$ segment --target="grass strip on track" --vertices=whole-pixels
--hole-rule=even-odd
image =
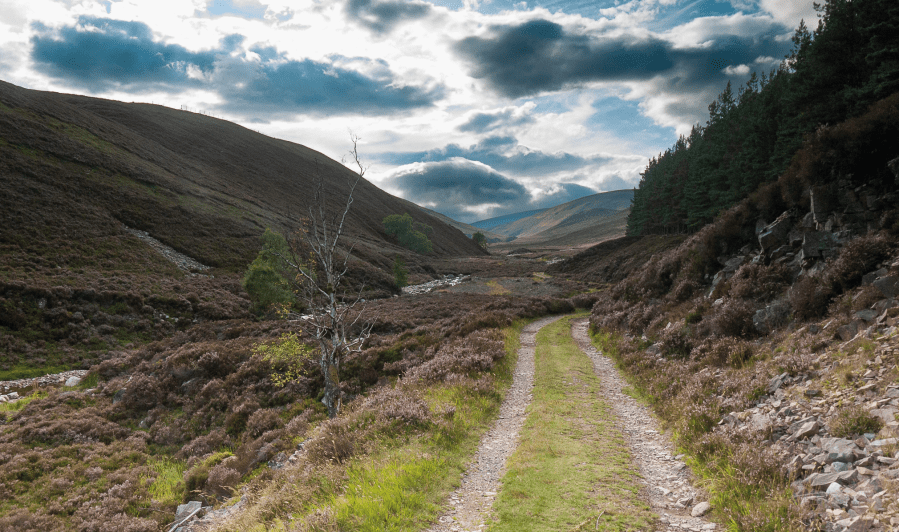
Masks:
[[[582,313],[547,326],[537,334],[535,385],[527,419],[521,432],[519,446],[511,458],[494,506],[494,520],[487,529],[491,532],[518,531],[566,531],[581,530],[624,531],[649,529],[655,517],[648,506],[639,496],[639,475],[634,467],[625,439],[614,423],[614,417],[609,404],[602,398],[599,378],[595,375],[592,362],[575,344],[570,333],[570,320],[587,315]]]

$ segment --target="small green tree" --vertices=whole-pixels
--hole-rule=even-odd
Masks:
[[[480,247],[483,249],[487,249],[487,242],[486,238],[484,234],[480,232],[475,232],[472,236],[473,241]]]
[[[395,283],[397,287],[401,289],[408,285],[408,271],[405,266],[403,259],[397,255],[394,262],[393,269],[394,274],[395,278]]]
[[[276,341],[269,344],[259,344],[253,349],[254,353],[262,355],[264,360],[270,362],[274,369],[271,377],[274,384],[281,387],[298,380],[307,373],[306,363],[316,355],[313,348],[301,342],[298,335],[294,333],[285,333]]]
[[[261,238],[263,246],[256,258],[250,265],[243,279],[242,284],[252,300],[251,313],[262,314],[278,306],[287,306],[292,305],[296,302],[296,298],[283,274],[288,271],[288,266],[282,257],[287,255],[289,248],[285,239],[282,235],[267,228]]]
[[[433,233],[433,228],[425,224],[413,221],[412,217],[407,212],[402,215],[390,215],[384,218],[382,222],[387,233],[391,236],[395,236],[398,240],[401,246],[419,253],[429,253],[433,251],[433,246],[428,237]]]

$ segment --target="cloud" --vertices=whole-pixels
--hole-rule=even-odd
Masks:
[[[216,54],[192,52],[181,46],[156,42],[149,27],[144,23],[88,17],[80,17],[77,25],[63,27],[55,31],[39,23],[32,24],[36,34],[32,38],[32,58],[49,69],[48,73],[53,76],[66,79],[93,90],[101,90],[115,86],[120,86],[141,90],[151,90],[160,86],[182,86],[199,85],[199,80],[193,79],[189,73],[194,70],[211,72]]]
[[[727,17],[706,17],[688,27],[672,30],[671,40],[655,36],[614,35],[604,36],[569,30],[557,23],[541,19],[533,20],[517,25],[493,26],[489,37],[466,37],[455,44],[455,51],[468,62],[472,77],[485,79],[492,88],[504,96],[515,98],[562,90],[590,82],[630,82],[669,79],[669,88],[694,90],[723,83],[726,77],[725,69],[729,66],[750,63],[761,55],[783,55],[785,44],[774,39],[784,28],[769,18],[731,16]],[[703,39],[675,43],[689,33]]]
[[[469,116],[465,123],[459,126],[458,130],[464,132],[483,133],[500,128],[506,128],[532,124],[535,120],[528,112],[533,108],[533,104],[525,109],[514,107],[507,107],[499,110],[484,112],[477,112]]]
[[[53,30],[37,23],[33,25],[36,34],[32,38],[32,58],[47,68],[48,73],[95,91],[121,89],[140,93],[161,87],[174,88],[202,87],[217,92],[224,100],[220,108],[243,114],[266,112],[309,114],[360,114],[381,115],[397,113],[413,108],[429,107],[442,96],[442,87],[428,89],[397,84],[385,61],[334,56],[330,64],[309,59],[293,60],[271,47],[250,47],[251,53],[243,53],[243,35],[231,35],[223,38],[214,50],[193,53],[183,47],[156,41],[149,26],[139,22],[81,17],[75,25]],[[360,73],[357,68],[366,69],[370,74]]]
[[[529,195],[525,187],[513,180],[506,177],[484,164],[462,158],[452,158],[446,161],[414,163],[397,169],[381,183],[387,187],[401,192],[404,198],[461,221],[475,221],[511,205],[523,205],[528,201]]]
[[[631,37],[620,37],[603,41],[583,35],[566,32],[561,25],[547,20],[532,20],[516,26],[497,26],[493,28],[494,38],[468,37],[456,43],[456,52],[472,63],[472,77],[486,79],[495,90],[508,97],[518,97],[562,89],[568,85],[604,79],[644,79],[669,69],[674,65],[665,43],[656,39],[637,40]]]
[[[385,187],[396,191],[407,199],[463,222],[470,222],[513,213],[554,206],[597,193],[594,189],[573,183],[556,183],[530,192],[517,181],[506,176],[485,164],[460,157],[454,157],[441,161],[419,162],[401,166],[379,183]]]
[[[564,152],[550,154],[537,150],[532,150],[518,144],[514,137],[502,136],[490,136],[483,139],[476,144],[465,147],[455,144],[449,144],[442,148],[421,152],[399,152],[387,153],[380,155],[383,161],[395,164],[407,164],[418,161],[427,162],[461,158],[482,163],[498,171],[523,176],[544,176],[551,173],[568,172],[579,170],[588,165],[599,165],[613,161],[611,157],[596,155],[586,157]]]
[[[432,5],[424,2],[400,0],[348,0],[345,6],[345,11],[349,18],[358,22],[377,33],[388,33],[401,23],[426,17],[431,11]]]

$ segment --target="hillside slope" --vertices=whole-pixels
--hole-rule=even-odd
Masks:
[[[264,136],[229,122],[171,108],[28,90],[0,81],[0,352],[0,371],[27,365],[85,365],[99,353],[136,341],[159,337],[197,320],[243,317],[247,314],[248,298],[240,285],[240,276],[261,248],[260,236],[267,227],[287,233],[300,227],[306,201],[319,174],[323,177],[328,208],[341,208],[355,173],[308,147]],[[391,294],[393,255],[407,254],[411,268],[422,259],[392,243],[383,231],[381,221],[388,214],[407,212],[417,221],[433,226],[432,242],[439,258],[484,253],[459,231],[363,180],[357,187],[347,223],[347,242],[356,242],[351,266],[354,278],[370,287],[368,297]],[[183,271],[129,230],[138,230],[212,269],[199,276]]]

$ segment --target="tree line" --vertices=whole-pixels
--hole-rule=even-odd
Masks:
[[[822,4],[814,4],[820,19],[817,27],[812,33],[803,21],[794,33],[792,50],[779,67],[768,73],[753,73],[747,83],[735,90],[730,83],[709,107],[709,118],[705,125],[695,125],[688,136],[681,136],[671,148],[649,161],[635,192],[627,227],[627,235],[693,232],[712,221],[716,215],[744,198],[761,184],[775,180],[786,168],[807,137],[822,126],[833,125],[863,113],[872,104],[899,90],[899,3],[894,0],[827,0]]]

